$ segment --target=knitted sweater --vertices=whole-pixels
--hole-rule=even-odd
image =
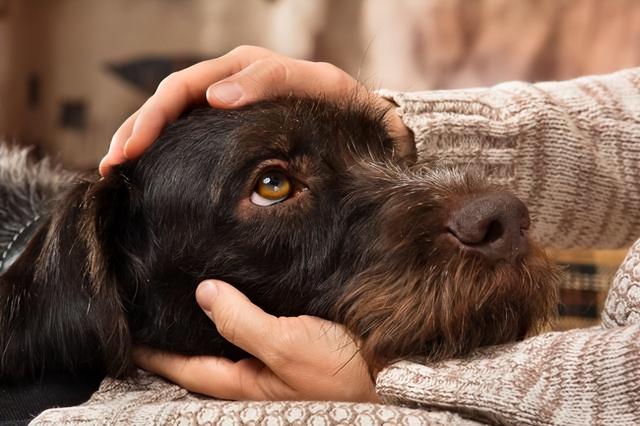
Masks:
[[[506,83],[487,89],[415,93],[385,93],[397,103],[404,122],[413,130],[420,156],[441,158],[452,163],[480,162],[496,181],[504,183],[526,201],[535,220],[535,235],[546,247],[622,247],[640,236],[640,73],[639,69],[557,83]],[[381,372],[377,378],[377,391],[386,403],[454,410],[476,419],[497,423],[556,424],[640,424],[640,243],[639,239],[632,247],[615,277],[602,314],[602,327],[541,335],[517,344],[485,349],[468,358],[429,365],[401,362]]]
[[[379,395],[389,405],[304,402],[223,402],[200,398],[150,375],[141,382],[121,382],[108,379],[90,401],[79,407],[48,410],[35,419],[34,424],[55,424],[81,422],[163,423],[181,420],[196,422],[234,420],[239,423],[283,423],[354,424],[362,422],[398,424],[473,424],[477,421],[504,424],[640,424],[640,240],[634,244],[614,280],[605,308],[602,327],[544,334],[522,342],[479,350],[466,359],[427,364],[404,361],[393,365],[379,373],[376,384]],[[495,181],[505,184],[526,201],[536,222],[534,230],[538,240],[548,247],[621,247],[640,237],[640,68],[609,75],[556,83],[506,83],[491,88],[417,93],[380,92],[394,101],[406,125],[413,130],[420,157],[437,157],[447,163],[481,163]]]

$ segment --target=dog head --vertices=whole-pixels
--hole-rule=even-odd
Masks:
[[[550,264],[527,238],[528,216],[520,201],[472,174],[434,164],[414,164],[398,156],[383,121],[384,112],[365,106],[292,99],[260,104],[234,111],[195,110],[173,123],[140,159],[120,166],[105,180],[77,183],[61,199],[24,254],[3,278],[5,284],[5,300],[18,292],[33,302],[47,295],[65,307],[62,314],[39,314],[36,322],[18,308],[11,317],[32,328],[45,326],[68,342],[58,365],[80,363],[82,356],[106,367],[107,373],[119,377],[132,371],[128,353],[133,342],[186,354],[216,354],[238,359],[244,353],[223,340],[194,302],[196,284],[207,277],[228,281],[273,315],[316,315],[342,323],[362,342],[361,353],[374,369],[400,358],[422,356],[432,359],[461,355],[477,347],[521,338],[546,320],[554,309],[556,277]],[[89,340],[99,349],[89,356],[85,350],[73,355],[74,347]],[[52,348],[59,345],[51,335],[45,339]],[[23,277],[36,277],[29,284]]]

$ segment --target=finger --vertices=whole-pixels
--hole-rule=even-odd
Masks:
[[[124,146],[124,155],[128,158],[137,158],[159,135],[165,125],[173,121],[189,106],[206,100],[205,95],[207,87],[213,83],[238,72],[251,63],[273,53],[265,49],[248,46],[242,46],[218,58],[202,62],[172,74],[163,80],[158,87],[154,95],[145,102],[133,128],[131,136]]]
[[[241,392],[236,379],[237,369],[232,361],[224,358],[212,357],[188,357],[176,354],[152,350],[147,348],[136,348],[133,352],[134,363],[145,370],[162,376],[188,390],[209,395],[227,399],[237,399]],[[217,386],[211,383],[217,382],[226,386]],[[245,379],[250,378],[252,374],[247,374]]]
[[[222,399],[239,400],[262,400],[286,397],[293,394],[292,390],[278,379],[258,360],[254,358],[234,362],[225,358],[208,356],[190,357],[152,350],[147,348],[136,348],[133,353],[134,362],[145,370],[162,376],[188,390]]]
[[[102,176],[106,176],[109,172],[112,166],[125,161],[125,158],[123,152],[123,148],[126,141],[132,133],[134,124],[139,114],[140,110],[138,110],[125,120],[125,121],[118,129],[113,136],[110,144],[108,152],[101,161],[99,167],[99,171]]]
[[[278,335],[279,327],[278,319],[266,313],[235,288],[225,282],[208,280],[201,283],[196,291],[196,299],[207,315],[211,318],[220,334],[227,340],[268,364],[277,354],[278,348],[273,345]]]
[[[319,63],[300,60],[295,60],[280,56],[272,55],[249,64],[240,71],[222,81],[216,83],[207,89],[207,99],[210,105],[221,108],[237,107],[264,100],[291,95],[302,97],[312,97],[325,96],[329,98],[342,97],[351,91],[360,87],[357,82],[342,70],[328,63]]]

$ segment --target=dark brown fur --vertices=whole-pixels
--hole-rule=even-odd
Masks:
[[[131,346],[138,343],[185,354],[214,354],[237,358],[247,355],[222,339],[194,301],[194,290],[203,278],[218,278],[232,283],[255,303],[274,315],[317,315],[343,324],[362,342],[361,353],[374,370],[400,358],[421,357],[433,360],[463,355],[477,347],[519,339],[541,326],[555,310],[557,276],[549,261],[536,249],[510,263],[488,260],[453,243],[445,225],[450,209],[469,197],[503,190],[484,182],[479,175],[433,164],[415,164],[398,157],[382,120],[383,113],[361,105],[340,105],[304,100],[283,100],[234,111],[195,110],[172,125],[140,160],[122,165],[103,181],[91,177],[44,191],[39,228],[21,256],[0,279],[0,380],[21,381],[49,371],[79,371],[100,368],[113,377],[132,375]],[[285,166],[298,192],[284,202],[266,208],[253,205],[249,198],[261,169]],[[48,177],[43,173],[26,186],[38,189]],[[4,200],[16,184],[0,182]]]

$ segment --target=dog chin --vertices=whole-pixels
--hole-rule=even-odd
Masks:
[[[555,316],[557,308],[557,290],[560,277],[558,269],[534,243],[528,240],[528,253],[511,261],[490,261],[472,251],[459,248],[452,254],[451,247],[431,251],[432,261],[422,267],[409,270],[397,270],[394,265],[381,263],[357,276],[350,284],[338,307],[336,315],[361,342],[360,352],[374,371],[400,359],[415,358],[430,362],[467,355],[476,348],[520,340],[545,328]]]

